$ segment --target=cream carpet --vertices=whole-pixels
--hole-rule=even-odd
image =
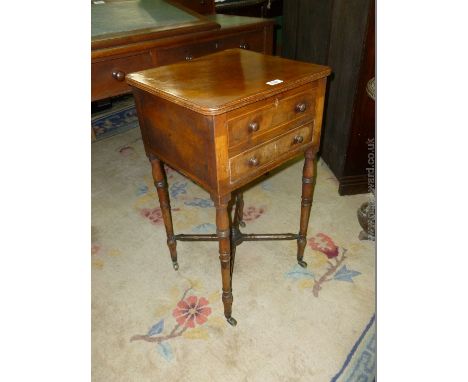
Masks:
[[[149,163],[144,153],[139,129],[132,130],[92,144],[92,232],[91,255],[92,277],[92,377],[95,382],[122,381],[355,381],[373,381],[375,370],[375,262],[374,243],[357,239],[360,229],[356,216],[357,209],[369,196],[363,195],[340,197],[337,192],[337,181],[324,163],[320,161],[305,257],[309,268],[303,269],[296,264],[296,241],[264,242],[245,242],[238,247],[233,282],[233,316],[239,323],[233,328],[225,321],[221,299],[221,277],[217,242],[178,242],[179,272],[173,270]],[[265,233],[297,232],[299,220],[302,164],[301,160],[291,163],[282,170],[271,174],[244,194],[246,232]],[[175,171],[167,169],[175,233],[215,233],[215,213],[207,193]],[[192,315],[186,316],[188,306]]]

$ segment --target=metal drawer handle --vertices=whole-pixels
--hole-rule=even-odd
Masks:
[[[194,57],[190,54],[187,54],[185,58],[186,61],[191,61],[193,58]]]
[[[112,72],[112,77],[118,81],[123,81],[125,78],[125,72],[121,71],[118,71],[116,70]]]
[[[249,49],[250,47],[248,43],[246,42],[242,43],[238,46],[242,49]]]
[[[252,157],[249,161],[249,165],[252,167],[258,166],[260,162],[257,157]]]
[[[304,102],[300,102],[302,103],[297,104],[295,108],[296,112],[304,112],[306,109],[306,104]]]
[[[298,144],[302,143],[304,139],[303,136],[298,135],[294,137],[293,144]]]
[[[249,132],[255,132],[259,130],[259,126],[258,122],[250,122],[248,126],[249,130]]]

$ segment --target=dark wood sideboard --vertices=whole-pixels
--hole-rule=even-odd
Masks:
[[[366,86],[370,79],[375,78],[375,0],[296,0],[285,2],[283,12],[283,42],[282,56],[331,66],[334,70],[329,83],[324,115],[322,138],[320,154],[340,182],[338,191],[342,195],[368,192],[368,177],[367,168],[372,167],[368,162],[369,149],[367,143],[375,138],[375,102],[366,94]]]
[[[186,60],[190,60],[205,55],[232,48],[241,48],[267,54],[272,54],[274,21],[266,19],[224,15],[202,15],[179,4],[160,0],[136,0],[132,1],[118,1],[92,6],[91,78],[91,87],[92,101],[99,100],[131,92],[125,81],[125,76],[129,73]]]

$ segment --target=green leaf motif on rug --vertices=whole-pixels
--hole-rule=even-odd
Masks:
[[[349,282],[353,282],[353,277],[357,276],[361,274],[361,272],[356,271],[347,269],[346,265],[339,269],[334,276],[334,279],[337,280]]]
[[[286,273],[286,277],[295,279],[308,278],[315,278],[314,274],[310,271],[307,269],[303,268],[297,264],[296,264],[292,270]]]
[[[164,328],[164,319],[161,319],[159,322],[151,327],[147,335],[149,336],[153,336],[158,334],[162,332]]]
[[[171,361],[173,359],[173,355],[172,348],[170,344],[170,343],[165,342],[161,342],[157,344],[157,349],[158,353],[162,355],[167,361]]]

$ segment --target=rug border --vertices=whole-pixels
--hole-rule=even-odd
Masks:
[[[100,115],[92,116],[91,119],[92,124],[96,122],[102,120],[100,119],[105,119],[115,114],[118,114],[122,112],[122,111],[126,111],[129,109],[136,109],[135,105],[134,104],[130,104],[130,105],[123,106],[119,109],[110,110],[106,112],[104,111],[102,115]]]
[[[366,326],[364,330],[352,348],[350,352],[346,358],[344,363],[343,365],[336,375],[332,378],[330,382],[336,382],[338,378],[342,375],[344,371],[350,362],[352,358],[358,347],[373,324],[375,320],[375,312]]]

